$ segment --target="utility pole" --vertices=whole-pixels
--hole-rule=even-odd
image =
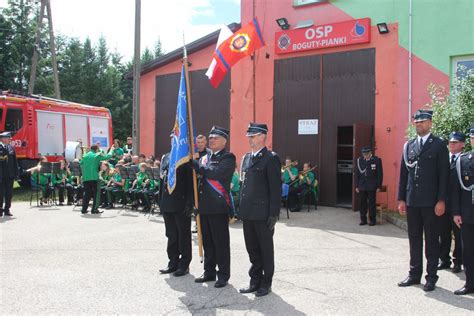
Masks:
[[[53,29],[52,14],[51,6],[49,0],[41,0],[41,4],[40,11],[37,23],[36,35],[34,49],[32,59],[32,64],[29,84],[28,91],[29,95],[34,93],[34,89],[36,78],[36,74],[38,62],[38,53],[41,37],[41,32],[44,16],[45,18],[44,12],[46,7],[47,13],[48,25],[49,29],[50,43],[50,47],[52,62],[54,82],[55,98],[60,99],[60,92],[58,72],[56,55],[55,40]]]
[[[134,51],[133,74],[133,104],[132,111],[133,115],[132,120],[133,153],[138,155],[140,152],[140,112],[139,108],[140,94],[140,39],[141,31],[140,33],[141,19],[141,0],[135,0],[135,22]]]

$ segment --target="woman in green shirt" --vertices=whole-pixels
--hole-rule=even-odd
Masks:
[[[305,162],[303,166],[303,170],[300,176],[299,177],[299,193],[298,208],[301,209],[303,205],[305,198],[307,194],[313,192],[314,189],[315,177],[314,173],[312,171],[312,167],[310,163],[309,162]]]
[[[298,190],[299,182],[298,178],[299,174],[298,173],[298,169],[296,168],[297,162],[292,160],[291,158],[287,157],[285,161],[285,165],[282,170],[282,183],[289,185],[288,202],[288,207],[290,211],[295,212],[299,211],[300,209],[298,205]]]
[[[110,153],[112,153],[112,157],[110,158],[110,162],[114,167],[117,163],[117,162],[121,160],[124,154],[124,151],[121,147],[120,141],[118,139],[114,139],[114,143],[109,152]]]
[[[37,166],[27,170],[27,171],[32,173],[32,183],[40,188],[42,195],[40,199],[40,205],[47,204],[51,191],[50,185],[51,181],[51,173],[40,173],[42,163],[47,163],[48,161],[46,157],[42,156]]]

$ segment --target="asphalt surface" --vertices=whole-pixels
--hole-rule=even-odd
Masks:
[[[230,284],[222,289],[214,289],[213,283],[197,284],[192,280],[202,274],[202,267],[195,246],[189,275],[180,278],[158,274],[158,269],[166,266],[167,260],[163,218],[158,215],[149,216],[126,210],[108,210],[100,215],[81,215],[80,211],[71,207],[31,208],[28,203],[15,203],[12,210],[15,216],[11,218],[0,218],[0,244],[1,250],[0,273],[0,314],[9,314],[253,314],[286,315],[352,314],[371,315],[420,314],[453,315],[472,314],[474,310],[474,295],[459,297],[451,293],[464,284],[464,273],[454,274],[449,271],[439,271],[440,279],[434,292],[424,293],[422,285],[399,289],[396,284],[408,274],[408,242],[406,232],[386,222],[373,227],[358,226],[358,214],[342,209],[320,207],[317,211],[290,214],[289,221],[283,212],[275,233],[276,268],[272,294],[258,299],[252,294],[243,295],[238,293],[238,289],[247,285],[249,263],[244,244],[241,223],[231,224],[231,260],[232,264]]]

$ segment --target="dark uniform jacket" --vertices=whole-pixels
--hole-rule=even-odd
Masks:
[[[447,192],[446,199],[446,211],[448,215],[452,215],[452,196],[453,196],[456,185],[460,185],[458,183],[458,179],[456,169],[456,162],[450,164],[448,178]],[[449,154],[449,161],[451,157],[451,154]],[[459,155],[457,159],[459,159],[461,155]]]
[[[176,185],[171,195],[168,190],[168,177],[169,159],[163,159],[161,167],[164,174],[163,182],[161,180],[161,188],[160,211],[166,213],[180,213],[185,211],[190,213],[192,211],[193,199],[192,174],[189,164],[182,165],[177,169],[176,176]],[[163,160],[165,163],[163,166]]]
[[[13,179],[18,178],[19,174],[19,169],[15,151],[13,146],[0,143],[0,181],[5,178]]]
[[[199,205],[198,210],[199,214],[207,215],[212,214],[225,214],[234,215],[233,207],[233,203],[230,192],[230,185],[236,164],[236,159],[234,154],[224,149],[215,154],[209,153],[207,156],[203,156],[199,161],[193,159],[193,166],[197,173],[201,176],[198,189],[199,195]]]
[[[372,156],[369,160],[365,160],[363,157],[359,157],[356,163],[355,176],[355,180],[356,186],[359,190],[364,191],[375,191],[381,188],[383,180],[383,171],[382,162],[380,158],[376,156]]]
[[[407,160],[408,164],[416,164],[411,167],[407,167],[402,154],[400,173],[400,178],[398,196],[398,200],[406,202],[407,206],[412,207],[433,207],[440,200],[446,201],[447,189],[447,184],[449,169],[449,160],[447,146],[441,139],[431,134],[421,149],[419,148],[419,144],[416,138],[407,142],[406,149]]]
[[[474,186],[474,150],[459,157],[460,169],[460,175],[462,183],[464,187],[461,187],[461,183],[458,179],[454,186],[451,205],[453,215],[461,215],[463,223],[474,224],[474,198],[473,194]],[[465,190],[465,188],[471,188],[471,190]]]
[[[247,153],[243,158],[242,166],[243,180],[241,187],[241,191],[239,211],[239,217],[243,220],[267,220],[269,216],[275,217],[279,215],[281,202],[281,190],[282,186],[281,177],[281,167],[280,160],[277,154],[268,150],[265,146],[254,158],[251,153]]]

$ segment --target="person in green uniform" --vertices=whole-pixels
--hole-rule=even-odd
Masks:
[[[139,166],[139,171],[136,175],[136,179],[133,182],[130,191],[129,195],[132,201],[132,206],[133,208],[137,208],[143,203],[141,203],[143,199],[142,192],[145,187],[145,183],[148,179],[148,178],[145,172],[146,164],[142,162]]]
[[[297,162],[292,160],[290,157],[286,157],[285,164],[282,171],[282,182],[287,185],[289,185],[288,203],[288,207],[290,211],[295,212],[301,211],[298,205],[298,188],[299,184],[298,177],[298,169],[296,168]]]
[[[108,204],[106,208],[106,209],[110,209],[114,208],[114,204],[116,196],[117,197],[119,197],[123,199],[125,198],[125,179],[123,179],[120,173],[120,169],[123,163],[119,162],[115,167],[115,169],[109,181],[109,184],[106,189],[107,193],[107,198]]]
[[[94,214],[102,213],[103,212],[98,210],[99,202],[99,166],[101,161],[107,160],[111,158],[114,153],[114,148],[106,155],[100,153],[97,145],[92,145],[90,151],[85,154],[80,162],[82,170],[82,175],[84,194],[82,206],[82,214],[86,214],[89,202],[92,197],[93,201],[92,209],[91,213]]]
[[[70,173],[67,167],[66,163],[64,159],[59,160],[60,166],[60,170],[58,173],[53,175],[52,179],[52,183],[55,189],[57,189],[59,194],[59,205],[62,206],[64,205],[65,197],[66,186],[66,182],[67,178]],[[67,202],[70,202],[69,198]]]
[[[41,168],[41,163],[47,163],[48,161],[46,157],[42,156],[37,166],[27,170],[27,172],[31,172],[32,176],[32,180],[35,185],[39,187],[42,193],[40,200],[40,205],[46,204],[51,192],[51,189],[49,185],[50,183],[51,174],[49,173],[42,173],[40,172]]]
[[[310,163],[309,162],[305,162],[303,166],[303,170],[300,176],[299,177],[299,188],[298,186],[299,193],[298,208],[301,209],[303,205],[305,197],[306,197],[308,193],[311,193],[314,187],[315,177],[314,173],[311,171],[312,167]]]
[[[124,150],[121,147],[120,141],[118,139],[114,139],[114,143],[112,147],[110,149],[109,154],[112,153],[112,155],[110,159],[110,163],[114,166],[118,163],[117,162],[121,160],[124,154]]]
[[[240,176],[238,171],[237,168],[234,171],[231,182],[230,186],[231,190],[231,194],[234,202],[235,215],[238,216],[238,210],[239,202],[240,196],[239,198],[240,190]]]
[[[102,161],[100,167],[99,175],[100,197],[100,203],[101,207],[105,207],[108,205],[107,196],[107,191],[106,189],[108,185],[111,178],[111,173],[110,164],[106,161]]]

